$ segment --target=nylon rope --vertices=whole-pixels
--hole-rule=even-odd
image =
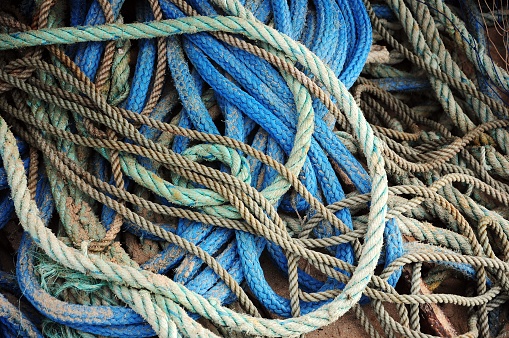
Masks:
[[[0,260],[0,329],[5,337],[218,337],[274,337],[305,336],[353,313],[370,337],[427,337],[434,336],[489,337],[501,333],[500,321],[509,292],[509,164],[507,99],[509,78],[505,67],[493,61],[486,24],[494,26],[503,20],[473,1],[355,0],[282,1],[278,0],[139,0],[25,0],[0,8],[0,231],[8,245],[0,254],[17,256],[12,267]],[[467,310],[461,328],[441,317],[444,304]],[[268,265],[278,270],[286,285],[283,293],[266,270]],[[461,290],[446,288],[451,279],[463,283]]]

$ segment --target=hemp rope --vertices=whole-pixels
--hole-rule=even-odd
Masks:
[[[58,22],[62,16],[51,1],[41,1],[34,31],[6,16],[1,24],[22,32],[0,34],[0,49],[83,42],[147,39],[141,46],[135,72],[149,71],[145,89],[136,89],[146,103],[135,109],[109,98],[126,91],[128,77],[112,79],[114,69],[130,67],[114,43],[81,45],[75,53],[78,66],[57,46],[24,50],[0,69],[1,93],[0,100],[0,151],[16,214],[26,232],[18,259],[18,280],[31,304],[54,322],[44,333],[54,333],[138,336],[216,336],[194,320],[200,315],[230,333],[237,331],[252,335],[273,336],[301,335],[331,323],[352,308],[369,335],[424,337],[419,320],[419,304],[450,303],[470,308],[467,336],[489,336],[490,319],[507,299],[508,222],[503,211],[509,202],[505,168],[507,108],[499,101],[479,91],[441,41],[459,45],[480,74],[503,91],[507,74],[482,54],[479,60],[469,48],[476,43],[465,25],[439,0],[430,7],[415,1],[389,1],[389,21],[381,22],[366,1],[366,16],[383,39],[419,68],[436,93],[411,106],[405,85],[390,88],[404,72],[380,73],[374,77],[389,78],[386,89],[383,81],[359,78],[351,96],[337,77],[350,86],[361,70],[350,66],[368,53],[353,48],[350,56],[338,56],[326,48],[348,48],[330,37],[303,30],[302,17],[291,18],[297,7],[274,1],[275,30],[260,21],[268,19],[267,3],[214,2],[229,16],[216,16],[210,3],[149,1],[154,21],[143,23],[114,23],[123,1],[100,1],[90,7],[89,27],[41,28]],[[424,266],[435,265],[475,283],[467,295],[418,292]],[[122,221],[142,237],[168,244],[141,266],[120,247]],[[289,301],[276,294],[257,273],[259,255],[263,247],[289,278]],[[56,299],[54,287],[40,288],[45,279],[37,275],[52,263],[59,267],[60,280],[79,278],[82,289],[97,288],[98,294],[65,288]],[[325,1],[316,3],[317,25],[330,30],[341,15],[347,22],[359,3],[353,0],[345,12],[325,15]],[[184,107],[179,115],[166,110],[165,100],[176,96],[163,90],[167,61],[175,83]],[[413,266],[409,294],[400,294],[394,287],[405,265]],[[47,225],[55,202],[63,228],[58,239]],[[28,176],[13,134],[30,144]],[[373,326],[358,303],[370,300],[381,326]],[[241,63],[266,70],[268,78],[252,73],[252,79],[239,72]],[[84,63],[100,45],[103,65],[93,69]],[[446,122],[424,113],[439,106],[452,117]],[[212,130],[220,125],[213,109],[224,111],[225,137]],[[304,261],[328,278],[320,281],[301,268]],[[290,319],[258,318],[260,307]],[[408,34],[408,50],[386,28]],[[442,32],[450,22],[461,29],[450,39]],[[396,303],[398,319],[391,317],[382,302]],[[237,299],[247,315],[223,306]],[[271,114],[271,110],[299,115],[263,116],[248,107]],[[402,243],[400,232],[426,244]],[[161,274],[179,264],[173,281]],[[185,83],[196,90],[188,98],[179,86]],[[231,64],[215,55],[219,50],[232,56]],[[22,262],[37,247],[41,258]],[[293,40],[300,36],[318,55]],[[101,316],[97,305],[107,305],[110,312]],[[199,164],[203,160],[223,163],[218,167]],[[54,307],[44,305],[42,294],[49,296]],[[408,81],[414,91],[429,89]],[[164,215],[182,221],[164,224]],[[192,71],[185,65],[184,52],[194,67]],[[216,66],[230,74],[222,80]],[[205,235],[193,239],[193,231],[204,231]],[[203,32],[227,43],[221,46]],[[329,120],[343,131],[333,133]],[[246,135],[257,132],[250,146]],[[277,212],[294,210],[294,217]],[[383,271],[374,274],[377,265],[383,265]],[[144,251],[149,242],[136,244]],[[58,192],[68,188],[68,198]],[[125,327],[110,326],[120,320]],[[163,38],[179,34],[183,39]],[[399,62],[389,61],[395,71]],[[150,50],[157,50],[150,63]],[[328,69],[319,58],[327,58]]]

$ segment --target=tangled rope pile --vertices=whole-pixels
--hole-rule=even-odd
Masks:
[[[471,0],[448,5],[441,0],[388,0],[384,4],[357,0],[269,1],[99,0],[24,0],[19,4],[6,4],[0,15],[0,151],[2,162],[0,227],[15,228],[15,215],[24,230],[22,238],[8,241],[17,252],[14,277],[2,264],[0,322],[5,336],[128,337],[298,336],[325,327],[351,310],[371,337],[450,335],[490,337],[499,333],[503,305],[508,300],[509,244],[508,110],[503,100],[509,89],[509,74],[490,59],[480,18],[490,17]],[[429,325],[420,317],[433,304],[454,304],[468,309],[466,333],[451,326]],[[273,289],[264,269],[265,255],[288,279],[286,296]],[[450,279],[462,281],[462,289],[442,291]],[[7,298],[23,299],[19,308]],[[366,308],[371,306],[375,317],[367,317]]]

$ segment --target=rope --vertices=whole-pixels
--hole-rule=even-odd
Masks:
[[[151,0],[124,4],[124,0],[64,1],[40,0],[3,8],[0,17],[0,175],[0,232],[11,232],[16,217],[25,234],[11,245],[17,252],[15,270],[0,266],[0,325],[6,335],[65,337],[119,336],[132,337],[300,336],[327,326],[351,310],[370,336],[407,337],[451,336],[486,337],[499,331],[496,320],[508,296],[509,185],[507,179],[507,108],[503,100],[509,75],[488,56],[485,32],[477,23],[486,14],[471,1],[459,1],[465,12],[444,1],[388,0],[383,4],[357,0],[240,1]],[[465,306],[467,332],[458,332],[435,304]],[[287,280],[286,293],[274,287],[265,265],[273,264]],[[440,287],[452,276],[466,285],[465,292]],[[8,297],[25,298],[28,310],[18,311]],[[372,307],[378,325],[365,313],[366,307]]]

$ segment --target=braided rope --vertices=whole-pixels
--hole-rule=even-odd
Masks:
[[[24,336],[189,336],[299,336],[330,324],[351,310],[370,336],[430,337],[429,333],[448,336],[487,337],[496,333],[508,290],[509,186],[507,180],[507,109],[499,94],[507,90],[505,70],[488,59],[484,33],[474,21],[484,14],[467,0],[459,3],[470,11],[463,13],[449,3],[389,0],[385,5],[349,0],[292,1],[161,1],[136,2],[136,23],[122,23],[131,17],[122,0],[69,1],[71,27],[61,27],[66,19],[65,1],[39,0],[33,8],[24,3],[21,11],[5,6],[0,21],[0,129],[0,186],[5,196],[0,202],[0,232],[11,231],[14,213],[26,232],[19,246],[16,268],[17,284],[7,279],[0,286],[20,297],[20,291],[44,318],[42,326],[27,310],[14,319],[8,299],[0,305],[6,314],[0,322],[7,335],[22,327]],[[468,332],[459,334],[434,303],[466,307]],[[264,270],[265,253],[288,278],[287,297],[283,297]],[[378,50],[383,44],[388,57],[373,59],[366,67],[372,36]],[[466,282],[465,292],[438,288],[452,277]],[[360,305],[369,303],[380,325],[374,325]],[[32,25],[20,23],[25,14]],[[205,327],[199,316],[213,325]],[[288,319],[270,319],[274,314]]]

